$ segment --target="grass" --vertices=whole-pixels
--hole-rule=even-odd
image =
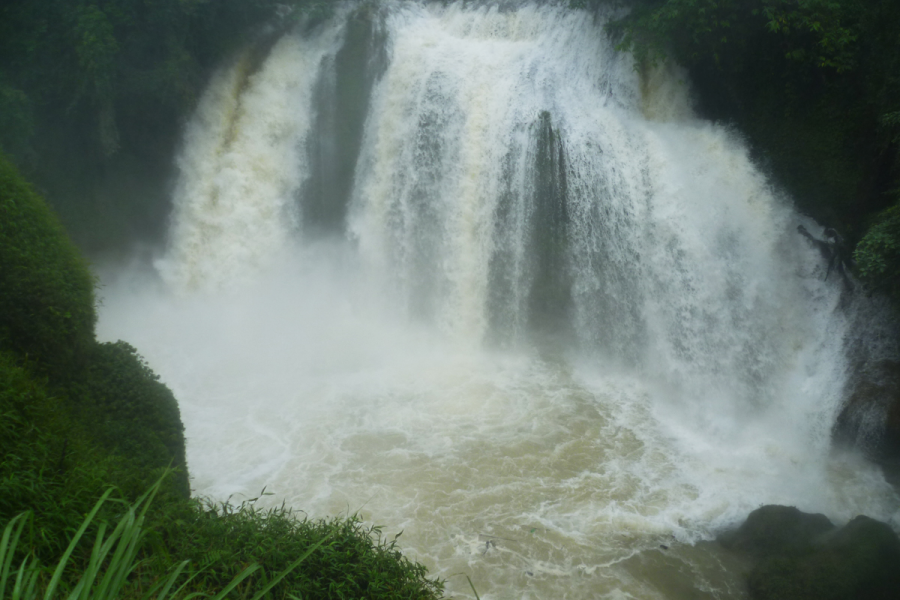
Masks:
[[[210,597],[214,600],[224,599],[245,580],[263,568],[257,563],[249,564],[215,595],[196,592],[181,595],[189,585],[202,571],[188,575],[189,561],[180,561],[170,573],[142,592],[128,594],[126,590],[139,564],[138,555],[147,532],[144,526],[147,511],[161,484],[161,479],[143,496],[129,506],[108,535],[106,523],[100,523],[88,562],[69,590],[64,591],[61,583],[74,550],[104,504],[109,499],[112,489],[104,493],[84,520],[54,569],[48,582],[43,584],[43,575],[50,572],[41,567],[39,560],[32,555],[26,556],[15,570],[13,559],[17,552],[23,529],[29,521],[30,513],[23,513],[14,518],[6,527],[0,540],[0,600],[52,600],[63,595],[68,600],[113,600],[127,595],[143,600],[176,598]],[[260,600],[329,539],[327,535],[311,546],[285,569],[271,577],[249,600]],[[176,587],[184,574],[184,581]]]
[[[33,514],[25,511],[8,522],[0,539],[0,600],[109,600],[128,597],[143,600],[191,599],[196,598],[259,600],[323,598],[435,599],[441,596],[443,582],[425,579],[425,568],[404,558],[394,544],[381,539],[379,528],[363,526],[355,517],[325,521],[296,520],[286,508],[258,512],[250,504],[180,508],[188,519],[169,523],[182,530],[182,535],[165,540],[172,532],[154,527],[153,503],[162,485],[163,478],[133,503],[127,504],[114,498],[112,487],[103,493],[72,536],[62,556],[50,567],[44,566],[23,540]],[[102,519],[103,509],[112,505],[119,508],[119,515],[111,523]],[[83,543],[92,531],[93,544]]]

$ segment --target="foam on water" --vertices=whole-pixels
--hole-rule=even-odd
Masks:
[[[169,245],[153,268],[137,265],[104,269],[100,336],[134,343],[180,400],[194,492],[218,498],[255,496],[263,487],[314,517],[355,512],[402,535],[404,549],[440,576],[469,572],[483,598],[742,598],[741,565],[707,540],[763,503],[791,504],[842,521],[861,513],[898,523],[898,498],[877,469],[855,453],[830,449],[830,431],[844,398],[848,344],[866,301],[842,299],[841,280],[825,280],[820,256],[795,230],[803,222],[752,165],[740,139],[692,116],[685,76],[670,67],[641,78],[602,34],[602,19],[553,5],[385,2],[344,8],[330,23],[282,38],[254,73],[237,63],[214,78],[184,139]],[[352,19],[371,19],[368,34],[387,58],[372,89],[344,232],[325,238],[302,220],[310,157],[329,132],[312,137],[317,85],[342,79],[334,55],[364,29],[344,27]],[[469,595],[467,581],[450,580],[453,595]]]

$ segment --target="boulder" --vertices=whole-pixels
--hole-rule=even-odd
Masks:
[[[810,515],[791,507],[767,506],[753,512],[739,529],[720,538],[723,545],[735,551],[747,554],[757,560],[748,577],[748,589],[753,600],[895,600],[900,597],[900,538],[888,525],[865,516],[858,516],[845,526],[836,530],[824,515]]]
[[[750,555],[758,559],[774,555],[795,555],[809,552],[817,538],[835,528],[828,518],[821,514],[810,514],[802,512],[795,507],[768,505],[752,511],[747,519],[737,530],[723,535],[718,540],[727,548]]]

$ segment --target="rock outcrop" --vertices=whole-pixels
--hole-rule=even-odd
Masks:
[[[793,507],[765,506],[752,512],[741,527],[720,537],[719,541],[727,548],[751,556],[756,562],[748,577],[748,589],[754,600],[895,600],[900,597],[900,538],[887,524],[859,515],[844,527],[836,528],[824,515],[804,513]]]

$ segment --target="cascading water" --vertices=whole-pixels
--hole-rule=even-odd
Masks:
[[[580,11],[534,3],[386,2],[344,6],[330,22],[283,36],[254,71],[242,60],[215,76],[185,136],[168,248],[152,269],[108,270],[100,335],[134,343],[180,399],[195,492],[220,499],[264,488],[314,517],[358,511],[390,532],[404,530],[405,549],[439,576],[468,572],[484,598],[741,598],[741,565],[706,541],[762,503],[790,504],[844,521],[862,512],[900,525],[897,496],[877,469],[855,454],[830,449],[830,432],[846,392],[848,336],[864,299],[848,301],[839,279],[826,280],[821,257],[795,229],[802,222],[753,166],[740,139],[692,116],[686,85],[674,69],[639,77],[628,56],[614,51],[598,19]],[[454,595],[467,595],[468,583],[450,579]]]

